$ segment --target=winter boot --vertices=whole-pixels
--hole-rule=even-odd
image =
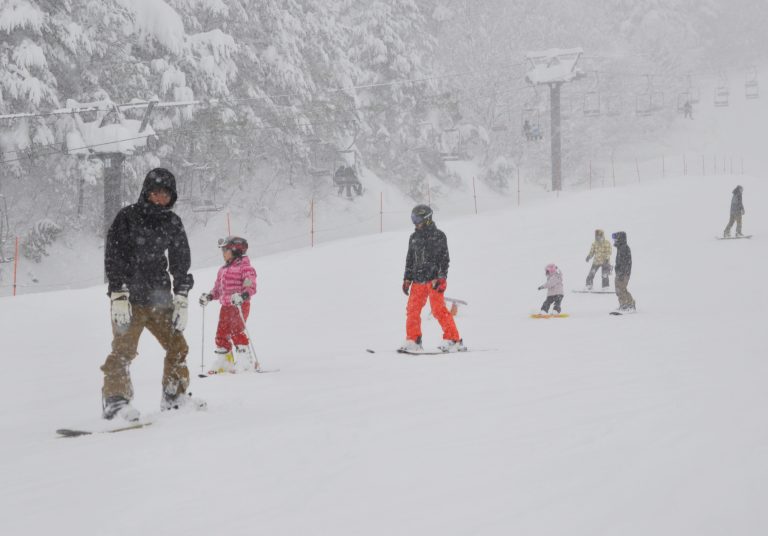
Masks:
[[[422,337],[420,336],[415,340],[406,340],[404,343],[399,349],[403,351],[414,352],[418,352],[423,350],[422,343]]]
[[[212,366],[212,370],[217,373],[234,372],[235,368],[235,361],[232,352],[224,348],[219,347],[215,349],[216,358]]]
[[[178,410],[188,411],[192,410],[201,411],[207,409],[207,404],[204,400],[192,396],[192,393],[184,393],[173,396],[163,392],[163,394],[160,407],[161,411]]]
[[[246,372],[254,370],[254,364],[249,347],[245,345],[236,345],[234,351],[235,360],[234,365],[234,371],[239,372]]]
[[[133,407],[127,399],[121,396],[111,396],[103,401],[103,419],[110,420],[117,417],[129,422],[135,422],[139,421],[140,415],[139,411]]]
[[[462,352],[467,350],[463,343],[463,338],[458,340],[444,340],[438,347],[438,349],[445,353]]]

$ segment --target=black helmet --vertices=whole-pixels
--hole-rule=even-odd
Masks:
[[[420,204],[416,206],[412,209],[411,215],[411,219],[414,225],[418,225],[427,220],[431,220],[433,212],[431,208],[427,205]]]
[[[246,239],[236,236],[229,236],[219,240],[219,247],[222,249],[226,249],[231,251],[235,257],[239,257],[245,254],[248,249],[248,243]]]

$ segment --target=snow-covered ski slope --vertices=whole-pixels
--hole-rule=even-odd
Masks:
[[[763,177],[705,177],[661,179],[633,186],[553,196],[534,205],[444,221],[437,212],[436,221],[448,234],[452,260],[447,295],[469,301],[456,320],[469,348],[496,350],[434,357],[401,356],[392,351],[403,340],[405,299],[400,289],[408,231],[356,238],[257,259],[259,289],[249,324],[263,366],[282,368],[277,374],[193,378],[191,392],[208,400],[208,412],[158,416],[156,425],[139,430],[69,439],[55,438],[56,428],[82,426],[99,420],[101,365],[111,343],[105,287],[0,299],[3,364],[0,416],[0,510],[4,534],[133,535],[137,534],[400,535],[755,535],[768,533],[768,384],[765,266],[768,255],[768,185]],[[612,318],[616,296],[566,293],[567,320],[530,320],[543,299],[544,266],[553,261],[562,268],[567,289],[581,288],[589,266],[584,262],[595,228],[627,231],[635,263],[630,286],[640,313]],[[135,403],[145,414],[158,412],[163,351],[146,332],[133,367]],[[745,232],[755,234],[751,240],[715,241],[727,221],[731,190],[738,182],[744,186]],[[200,371],[202,311],[193,300],[187,332],[192,372]],[[205,315],[206,359],[209,364],[218,306],[211,305]],[[437,323],[424,312],[425,344],[433,348],[441,339]],[[215,269],[196,272],[195,297],[213,283]]]

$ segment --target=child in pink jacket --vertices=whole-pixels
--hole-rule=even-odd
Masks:
[[[254,365],[249,349],[249,341],[245,331],[243,320],[247,320],[250,308],[250,299],[256,292],[256,273],[247,256],[248,243],[244,238],[231,236],[219,241],[225,263],[219,270],[213,289],[208,293],[204,293],[199,300],[201,306],[206,306],[211,300],[219,300],[222,305],[215,339],[216,349],[216,358],[212,370],[216,372],[235,372],[251,370]],[[234,356],[232,351],[234,346]]]
[[[564,297],[563,280],[562,273],[558,267],[554,264],[548,264],[545,268],[546,282],[537,288],[540,290],[547,289],[547,296],[541,307],[540,315],[548,316],[550,306],[554,304],[554,314],[561,315],[561,303]]]

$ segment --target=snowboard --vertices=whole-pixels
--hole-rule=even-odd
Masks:
[[[752,237],[754,235],[744,235],[742,236],[732,236],[727,237],[719,236],[714,237],[719,240],[725,240],[744,239],[748,239]]]
[[[537,313],[533,313],[535,314],[530,314],[530,317],[536,319],[562,318],[566,318],[570,316],[570,315],[566,313],[558,314],[545,315]]]
[[[112,427],[106,427],[102,428],[98,427],[93,427],[92,429],[74,428],[69,428],[57,429],[56,432],[59,436],[69,438],[90,435],[109,433],[114,433],[143,428],[147,427],[154,423],[151,421],[144,421],[146,422],[126,423],[128,422],[112,423]]]
[[[630,314],[636,314],[636,311],[626,312],[612,311],[608,314],[615,316],[620,316]]]
[[[609,294],[614,295],[615,291],[610,289],[592,290],[583,290],[579,289],[581,290],[574,290],[571,292],[578,293],[582,293],[603,294]]]

